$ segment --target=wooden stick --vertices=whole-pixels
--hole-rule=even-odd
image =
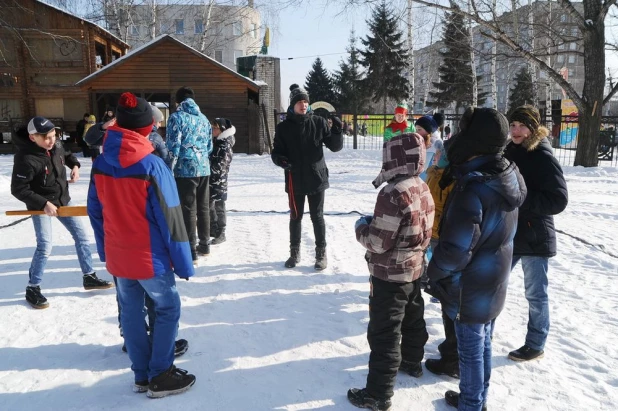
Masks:
[[[58,208],[58,217],[87,216],[87,211],[86,206],[66,206]],[[6,211],[6,215],[11,216],[24,216],[39,215],[43,215],[46,213],[42,210],[14,210],[12,211]]]

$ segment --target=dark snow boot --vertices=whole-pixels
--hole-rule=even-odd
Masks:
[[[527,361],[539,358],[542,358],[544,354],[544,350],[536,350],[525,345],[520,348],[509,353],[508,358],[515,361]]]
[[[225,228],[218,232],[216,237],[211,241],[211,244],[214,245],[220,244],[226,241]]]
[[[422,366],[420,362],[413,362],[402,360],[399,370],[408,374],[416,378],[420,378],[423,374],[423,371]]]
[[[184,339],[180,339],[175,341],[174,357],[175,356],[177,357],[182,355],[187,352],[188,348],[188,341]]]
[[[385,411],[390,409],[392,404],[390,399],[379,399],[374,397],[367,393],[366,389],[361,389],[353,388],[348,390],[347,397],[351,404],[359,408],[365,408],[370,409],[374,411]]]
[[[459,400],[459,393],[455,391],[450,390],[445,393],[445,400],[447,404],[453,407],[458,408]],[[487,411],[487,405],[483,404],[481,411]]]
[[[446,361],[440,358],[441,359],[427,359],[425,362],[425,368],[434,374],[439,375],[447,375],[453,378],[460,379],[459,368],[459,361],[453,362]]]
[[[186,391],[195,383],[196,377],[185,370],[180,369],[172,365],[170,368],[157,376],[151,379],[147,395],[150,398],[161,398],[169,395],[182,393]]]
[[[316,250],[316,261],[314,266],[315,270],[320,271],[321,271],[327,268],[327,263],[326,248],[324,247],[316,247],[315,252]]]
[[[47,300],[41,293],[39,286],[28,286],[26,289],[26,293],[25,297],[27,302],[34,308],[39,309],[44,309],[49,307],[49,304]]]
[[[290,249],[290,256],[286,262],[285,263],[285,267],[288,268],[294,268],[300,261],[300,250],[299,246],[291,246]]]
[[[102,289],[108,289],[114,287],[113,283],[111,282],[100,279],[96,276],[96,273],[89,274],[83,274],[83,286],[85,290]]]

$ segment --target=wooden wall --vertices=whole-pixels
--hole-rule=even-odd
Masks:
[[[169,95],[170,108],[174,108],[176,90],[183,86],[191,87],[195,92],[195,99],[201,110],[210,120],[219,117],[229,118],[237,129],[235,152],[250,152],[249,137],[249,100],[257,95],[258,88],[203,56],[194,52],[186,46],[169,37],[163,39],[135,55],[126,57],[126,61],[121,61],[82,86],[94,93],[119,93],[130,91],[138,95],[147,96],[154,93]]]

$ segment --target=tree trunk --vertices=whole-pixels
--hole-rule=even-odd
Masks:
[[[584,67],[584,85],[582,95],[584,110],[579,107],[579,119],[578,142],[574,166],[596,167],[598,163],[598,147],[605,83],[605,25],[603,20],[598,18],[602,4],[593,0],[587,0],[585,6],[585,19],[590,20],[594,24],[589,24],[583,32],[585,66]]]

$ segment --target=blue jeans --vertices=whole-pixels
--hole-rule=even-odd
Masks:
[[[174,346],[177,332],[181,306],[180,299],[176,286],[173,271],[147,280],[134,280],[123,278],[117,278],[117,295],[121,308],[120,319],[128,354],[132,364],[136,382],[150,380],[165,371],[173,364],[174,354]],[[144,307],[146,294],[150,297],[154,303],[155,319],[155,326],[150,339],[144,324],[145,318]]]
[[[29,271],[29,286],[37,286],[41,283],[44,270],[52,249],[52,218],[57,218],[60,223],[69,231],[74,240],[78,259],[83,274],[87,274],[95,272],[92,266],[92,257],[88,238],[79,217],[52,217],[45,215],[34,215],[32,219],[35,231],[37,245]]]
[[[550,326],[549,311],[548,286],[548,257],[526,256],[513,256],[512,268],[521,259],[524,276],[525,291],[525,295],[529,305],[529,317],[525,345],[536,350],[543,350],[546,342]]]
[[[474,324],[462,323],[456,319],[455,326],[459,358],[460,376],[460,393],[458,411],[480,411],[487,400],[488,389],[491,373],[491,362],[492,354],[490,333],[491,335],[491,322],[484,324]]]

